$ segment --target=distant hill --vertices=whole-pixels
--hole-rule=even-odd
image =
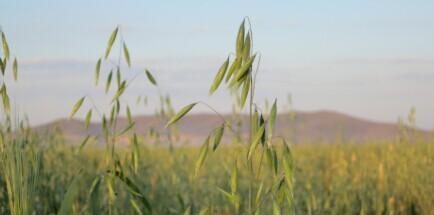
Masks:
[[[376,122],[359,118],[336,112],[330,111],[303,112],[299,111],[292,115],[288,114],[280,114],[276,123],[276,134],[284,136],[293,142],[305,142],[310,141],[333,142],[338,138],[350,141],[358,142],[371,139],[382,139],[393,138],[398,134],[399,130],[397,125],[389,123]],[[222,119],[216,115],[210,114],[189,114],[177,123],[181,141],[196,144],[202,142],[212,129],[216,127],[222,123]],[[61,130],[66,139],[72,141],[79,141],[89,134],[94,135],[101,135],[101,127],[100,123],[92,123],[87,131],[82,120],[71,120],[61,119],[56,121],[35,127],[39,131],[48,131],[52,130],[56,127]],[[154,116],[138,116],[134,118],[136,123],[134,129],[139,134],[146,134],[152,128],[161,134],[165,134],[166,130],[164,129],[165,121]],[[247,125],[248,119],[248,115],[240,115],[241,126],[237,127],[242,135],[247,135],[248,129]],[[124,118],[120,118],[118,124],[119,129],[127,126],[127,120]],[[224,140],[228,141],[232,137],[228,131]],[[423,133],[427,133],[426,131],[418,130]],[[229,115],[224,117],[232,119]]]

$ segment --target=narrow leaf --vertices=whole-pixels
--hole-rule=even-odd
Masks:
[[[248,32],[246,36],[243,48],[243,61],[247,61],[249,59],[250,53],[251,39],[250,32]]]
[[[265,121],[263,116],[261,113],[259,120],[259,125],[265,127]],[[265,145],[266,139],[266,132],[264,132],[262,136],[260,141],[261,143],[261,145]]]
[[[191,207],[189,207],[184,211],[183,215],[191,215]]]
[[[88,129],[91,121],[92,115],[92,110],[90,109],[87,113],[85,119],[85,128]]]
[[[6,114],[10,114],[10,107],[9,96],[8,96],[6,87],[3,83],[3,85],[1,89],[1,93],[3,105],[4,110]]]
[[[228,199],[231,203],[236,204],[239,199],[237,195],[233,193],[230,193],[218,187],[217,189]]]
[[[82,105],[84,101],[85,97],[80,98],[78,101],[77,101],[73,107],[73,108],[70,114],[70,118],[72,118],[80,108]]]
[[[118,65],[116,72],[116,79],[118,88],[119,88],[121,84],[121,79],[122,81],[121,76],[120,68]]]
[[[252,125],[251,124],[252,133],[255,134],[260,126],[259,125],[259,113],[257,109],[255,108],[254,112],[252,116],[252,120],[251,123]]]
[[[260,201],[262,197],[263,186],[263,182],[262,181],[258,189],[255,200],[256,205],[259,205]]]
[[[196,160],[195,169],[195,176],[197,176],[199,171],[203,164],[207,156],[208,151],[209,147],[210,136],[208,136],[201,148],[200,151],[199,157],[197,161]]]
[[[237,73],[236,80],[239,81],[243,79],[243,77],[245,77],[250,69],[253,63],[256,56],[257,55],[253,55],[245,64],[243,64]]]
[[[152,209],[151,205],[148,200],[145,196],[140,190],[138,186],[128,177],[122,174],[118,175],[116,175],[124,184],[127,187],[130,194],[139,199],[141,203],[148,211],[152,211]]]
[[[130,125],[133,121],[131,113],[129,106],[126,107],[126,113],[128,122]]]
[[[245,22],[244,19],[239,28],[239,29],[237,37],[236,46],[236,55],[237,57],[241,57],[242,56],[242,52],[244,44],[245,26]]]
[[[146,75],[149,81],[155,86],[157,86],[157,83],[155,79],[152,74],[151,74],[149,70],[145,70]]]
[[[182,108],[177,114],[172,117],[166,125],[165,128],[166,126],[166,128],[179,120],[191,110],[197,103],[194,103],[190,104]]]
[[[5,69],[5,64],[4,64],[2,59],[1,58],[0,56],[0,69],[2,74],[4,75]],[[6,62],[6,59],[5,60]]]
[[[118,134],[121,135],[122,135],[128,131],[135,126],[135,125],[134,121],[133,123],[131,123]]]
[[[290,191],[292,191],[293,183],[293,169],[294,171],[292,155],[290,150],[287,144],[286,145],[286,141],[284,141],[283,159],[282,163],[284,171],[285,181],[287,186]]]
[[[228,67],[229,62],[229,58],[227,58],[227,59],[221,66],[218,71],[216,75],[209,91],[209,94],[211,94],[215,92],[219,86],[224,77]]]
[[[243,88],[241,94],[241,107],[244,107],[245,103],[247,99],[248,94],[250,89],[250,78],[252,77],[250,77],[246,79],[243,84]]]
[[[143,215],[142,211],[140,207],[137,202],[138,201],[133,200],[135,199],[130,199],[130,202],[133,207],[135,210],[137,214],[142,215]]]
[[[271,169],[273,170],[275,175],[277,175],[278,171],[278,160],[277,156],[276,151],[272,145],[269,145],[266,150],[266,157]]]
[[[5,57],[3,60],[3,66],[2,70],[3,68],[2,74],[4,75],[5,74],[8,61]]]
[[[120,96],[125,92],[126,88],[126,81],[123,81],[120,85],[117,91],[112,100],[112,102],[113,102],[117,101]]]
[[[89,209],[89,213],[93,215],[97,215],[100,214],[99,201],[99,192],[98,192],[101,182],[101,177],[97,176],[92,183],[88,196],[88,200],[87,201],[89,206],[91,206],[87,209]]]
[[[112,47],[116,39],[116,38],[118,31],[118,27],[116,27],[116,28],[111,34],[110,38],[109,38],[105,54],[105,59],[107,59],[110,53]]]
[[[123,49],[125,60],[126,60],[129,67],[131,67],[131,63],[130,56],[128,49],[124,41],[123,45]]]
[[[224,127],[225,127],[223,123],[220,127],[218,127],[214,135],[213,136],[214,141],[213,142],[213,151],[215,151],[219,145],[222,139],[222,137],[224,133]]]
[[[96,65],[95,70],[95,85],[98,85],[99,81],[100,74],[101,64],[101,58],[99,58]]]
[[[269,124],[269,128],[268,132],[269,134],[269,138],[271,138],[274,128],[276,119],[277,107],[277,100],[275,100],[271,109],[268,122]]]
[[[8,45],[5,34],[4,33],[3,31],[2,33],[2,39],[3,53],[5,57],[5,59],[9,60],[10,56],[9,46]]]
[[[229,68],[228,72],[226,76],[225,82],[227,83],[235,73],[234,72],[238,70],[241,65],[242,59],[240,58],[236,58]]]
[[[199,212],[199,215],[209,215],[210,214],[210,210],[208,207],[203,209]]]
[[[13,65],[13,77],[16,82],[18,78],[18,65],[17,60],[18,59],[14,58]]]
[[[107,93],[109,91],[112,79],[113,71],[110,71],[110,72],[107,78],[105,88],[105,93]]]
[[[252,155],[261,139],[263,134],[264,134],[265,130],[265,127],[263,126],[261,126],[258,130],[256,134],[255,134],[253,138],[253,142],[251,144],[248,154],[248,160],[250,160]]]
[[[75,176],[72,182],[69,186],[66,193],[60,206],[60,208],[57,214],[60,215],[68,215],[72,214],[72,209],[74,201],[78,195],[79,193],[79,186],[82,175],[81,170],[80,173]]]
[[[276,201],[273,201],[273,215],[281,215],[281,210],[279,206]]]
[[[79,147],[79,152],[81,152],[84,147],[90,139],[90,137],[92,136],[88,135],[86,137],[82,142]]]

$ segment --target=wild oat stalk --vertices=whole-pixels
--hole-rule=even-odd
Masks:
[[[253,52],[252,32],[250,27],[246,31],[246,22],[250,25],[249,19],[245,19],[240,26],[236,40],[235,53],[231,63],[230,56],[225,60],[220,67],[209,90],[210,95],[214,93],[224,81],[230,90],[238,95],[238,103],[241,109],[245,106],[247,100],[249,100],[248,107],[249,111],[250,127],[248,142],[246,146],[246,156],[237,157],[236,160],[243,160],[249,171],[248,179],[250,183],[248,196],[241,196],[237,191],[235,184],[238,179],[237,172],[238,165],[235,161],[229,184],[233,184],[230,192],[223,189],[219,189],[234,207],[234,214],[239,212],[241,199],[247,201],[247,206],[244,206],[244,212],[251,214],[259,213],[264,201],[271,201],[273,205],[273,214],[279,214],[283,211],[286,214],[293,213],[293,177],[294,167],[291,152],[288,145],[284,139],[273,135],[274,125],[276,121],[277,111],[277,101],[275,101],[272,107],[267,119],[254,102],[256,75],[258,71],[260,59],[260,55]],[[209,153],[209,149],[212,145],[213,151],[216,150],[222,138],[225,128],[234,133],[233,126],[223,117],[205,103],[201,102],[194,102],[184,107],[167,123],[166,127],[175,123],[179,120],[198,104],[204,104],[218,114],[222,119],[222,125],[214,130],[208,137],[202,147],[196,165],[195,175],[197,176],[200,169],[203,165]],[[263,158],[264,153],[269,161],[269,168],[275,173],[274,178],[267,178],[261,175],[261,169],[264,165]],[[283,145],[281,155],[277,154],[275,140],[279,140]],[[266,183],[270,184],[270,179],[272,182],[266,194],[259,194],[263,191],[262,185]],[[261,189],[258,188],[256,202],[253,193],[258,184],[261,184]],[[253,67],[258,60],[256,69]]]
[[[97,175],[89,194],[88,208],[90,213],[96,214],[101,213],[96,205],[98,205],[96,194],[101,185],[106,186],[108,205],[108,214],[116,213],[115,206],[118,190],[116,184],[125,187],[131,197],[130,202],[132,208],[141,213],[152,213],[152,208],[150,203],[135,179],[138,172],[139,154],[140,148],[138,142],[138,136],[134,131],[135,123],[129,105],[124,103],[122,98],[128,88],[136,79],[140,74],[145,75],[152,85],[157,86],[157,82],[148,69],[145,69],[144,72],[136,73],[132,79],[126,79],[122,70],[122,58],[126,64],[127,68],[131,68],[131,61],[130,54],[125,41],[122,36],[122,28],[116,27],[109,37],[104,57],[99,58],[95,67],[95,84],[98,86],[102,68],[105,67],[111,68],[107,74],[104,91],[109,97],[110,113],[102,113],[95,105],[92,98],[88,96],[81,97],[75,104],[69,117],[73,117],[88,100],[90,106],[85,118],[85,126],[88,127],[92,119],[92,113],[96,112],[100,118],[102,125],[103,136],[101,137],[106,147],[106,154],[105,159],[106,171]],[[119,138],[123,135],[127,135],[133,131],[129,138],[131,143],[131,159],[121,163],[118,153],[116,152],[116,148],[119,143]],[[116,40],[119,45],[119,53],[117,62],[112,61],[109,57]],[[119,128],[118,121],[121,110],[125,110],[128,123],[125,127]],[[113,94],[110,89],[114,80],[116,81],[117,87]],[[88,139],[89,135],[79,148],[83,148]],[[167,99],[167,105],[171,101]]]
[[[2,98],[2,118],[5,120],[1,122],[0,129],[0,172],[6,184],[7,195],[9,203],[9,210],[12,215],[26,215],[33,214],[35,206],[34,202],[35,200],[40,168],[40,154],[30,145],[30,138],[28,134],[28,126],[25,121],[17,121],[12,122],[11,117],[11,112],[10,101],[7,88],[7,77],[6,79],[7,66],[11,59],[10,52],[5,33],[1,31],[2,49],[3,57],[0,57],[1,85],[0,93]],[[18,64],[15,57],[12,64],[12,74],[13,80],[17,81],[18,75]]]
[[[6,186],[8,194],[10,212],[14,215],[24,215],[33,214],[37,192],[37,184],[39,175],[40,163],[40,154],[36,152],[32,149],[26,146],[26,140],[14,140],[16,141],[6,143],[1,152],[0,159],[3,174],[6,182]],[[2,139],[2,142],[11,140]]]

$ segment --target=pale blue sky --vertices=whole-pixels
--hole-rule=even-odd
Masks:
[[[151,69],[165,91],[171,94],[177,107],[196,100],[205,100],[223,112],[228,111],[230,99],[223,92],[208,99],[207,92],[215,71],[233,48],[237,29],[244,16],[249,16],[253,25],[255,49],[262,53],[263,60],[258,82],[258,99],[263,102],[264,98],[285,100],[287,93],[293,94],[295,108],[302,110],[335,110],[361,117],[375,120],[395,122],[398,116],[406,116],[412,106],[416,107],[418,125],[432,130],[434,125],[434,1],[428,1],[231,1],[119,1],[112,0],[90,1],[79,0],[73,1],[12,1],[0,0],[0,25],[7,34],[13,54],[19,57],[21,82],[13,87],[14,97],[17,101],[19,111],[27,113],[33,123],[41,123],[54,119],[67,116],[74,101],[82,95],[90,93],[102,101],[92,86],[93,71],[96,60],[104,51],[108,35],[117,24],[122,25],[124,38],[129,46],[135,71],[146,67]],[[156,93],[145,81],[134,86],[127,100],[134,104],[136,94],[150,94]],[[152,112],[153,108],[143,109],[135,108],[136,113]],[[196,111],[206,111],[200,108]]]

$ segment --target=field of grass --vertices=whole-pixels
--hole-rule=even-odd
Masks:
[[[397,144],[391,143],[383,143],[316,145],[297,145],[292,147],[295,158],[294,209],[297,214],[432,214],[434,210],[434,169],[433,165],[434,151],[433,144],[424,143],[416,144]],[[244,156],[243,147],[237,146],[226,146],[208,157],[204,164],[204,168],[197,177],[193,176],[195,161],[199,152],[197,148],[176,148],[172,151],[166,148],[153,148],[140,144],[140,158],[135,181],[146,196],[156,214],[182,214],[189,206],[194,215],[205,206],[209,206],[215,214],[235,214],[234,209],[219,189],[229,190],[228,180],[231,176],[231,161],[240,156]],[[81,153],[77,153],[77,148],[67,146],[61,143],[52,143],[44,147],[40,145],[38,150],[42,155],[42,163],[36,191],[34,197],[36,214],[55,214],[58,210],[68,187],[77,175],[82,171],[76,196],[73,201],[73,214],[87,213],[90,206],[89,192],[93,178],[104,173],[104,149],[89,146]],[[240,211],[249,211],[248,185],[252,180],[244,163],[238,163],[239,168],[238,179],[239,192],[241,197]],[[117,214],[135,214],[134,209],[128,201],[133,197],[119,185],[115,190],[117,196],[112,213]],[[271,214],[273,210],[273,198],[284,201],[277,196],[267,196],[261,206],[261,214]],[[1,185],[0,198],[0,214],[7,214],[9,210],[5,187]],[[101,186],[97,203],[101,213],[107,213],[107,198]],[[264,167],[260,177],[269,179],[264,182],[272,184],[275,179],[272,172]],[[129,150],[120,148],[120,155],[126,163],[129,159]],[[256,195],[260,184],[255,182],[253,190]],[[0,183],[5,184],[2,177]]]

